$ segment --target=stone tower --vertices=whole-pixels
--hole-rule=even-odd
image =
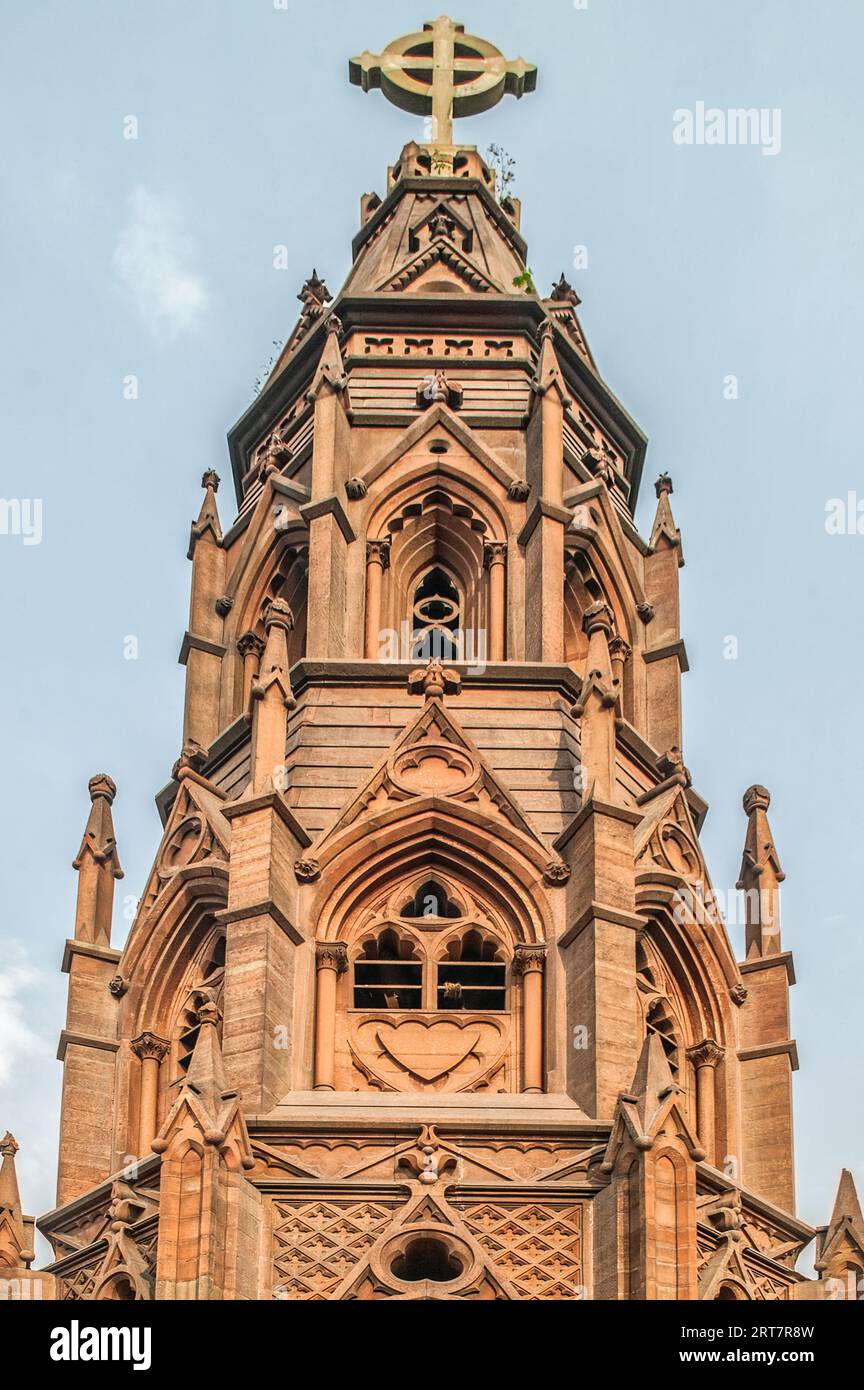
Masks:
[[[452,121],[533,89],[537,73],[444,18],[350,65],[351,80],[428,119],[425,141],[408,143],[388,172],[385,195],[363,195],[350,275],[335,299],[315,271],[302,287],[300,316],[262,392],[228,436],[238,515],[223,532],[211,471],[189,547],[192,571],[182,752],[158,801],[165,831],[123,952],[110,947],[112,891],[120,870],[108,776],[91,780],[92,809],[78,857],[78,908],[64,963],[69,979],[57,1208],[39,1222],[56,1255],[44,1277],[67,1299],[781,1299],[825,1296],[864,1269],[864,1228],[850,1176],[844,1176],[832,1223],[819,1233],[820,1279],[805,1281],[793,1266],[815,1231],[795,1217],[788,989],[795,976],[780,937],[780,864],[768,824],[768,791],[750,787],[741,885],[748,908],[746,960],[735,961],[698,840],[707,808],[683,761],[678,583],[684,555],[664,473],[648,540],[633,525],[647,441],[600,375],[578,319],[579,297],[563,277],[546,295],[532,284],[517,203],[474,147],[456,140]],[[9,1143],[0,1193],[0,1261],[23,1269],[27,1243]]]

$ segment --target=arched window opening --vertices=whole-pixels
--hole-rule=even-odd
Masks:
[[[226,941],[225,935],[221,932],[211,943],[204,957],[199,970],[193,978],[193,983],[179,1012],[175,1033],[177,1044],[177,1065],[181,1074],[186,1074],[200,1029],[198,1012],[203,1002],[212,1001],[221,1009],[224,980]]]
[[[675,1019],[668,1002],[664,997],[656,997],[648,1006],[646,1014],[646,1030],[649,1035],[655,1032],[660,1038],[673,1075],[677,1079],[680,1069],[680,1056]]]
[[[105,1284],[98,1295],[98,1301],[138,1301],[138,1296],[130,1278],[124,1274],[118,1274]]]
[[[419,887],[412,898],[401,909],[400,916],[411,919],[427,917],[444,918],[459,918],[462,914],[460,908],[449,899],[446,889],[434,880],[430,879]]]
[[[505,967],[498,944],[492,937],[485,937],[478,929],[472,929],[448,943],[445,956],[438,962],[437,979],[437,1004],[440,1009],[462,1009],[488,1011],[504,1010],[506,1006]]]
[[[365,942],[361,953],[354,963],[354,1007],[361,1009],[390,1009],[397,1010],[418,1009],[422,1008],[422,963],[417,956],[414,942],[398,934],[393,928],[386,928],[376,937]]]
[[[411,1283],[425,1281],[444,1283],[452,1282],[463,1273],[463,1263],[456,1254],[449,1249],[445,1241],[433,1237],[421,1236],[410,1241],[403,1252],[396,1257],[391,1266],[392,1275],[401,1281]]]
[[[420,662],[435,659],[441,661],[457,661],[459,657],[458,636],[461,612],[461,602],[459,593],[449,575],[439,566],[434,566],[426,574],[414,592],[411,617],[412,629],[411,660]]]

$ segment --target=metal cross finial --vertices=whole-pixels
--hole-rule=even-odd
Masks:
[[[349,81],[367,91],[380,88],[388,100],[405,111],[432,116],[432,140],[448,146],[453,143],[453,119],[479,113],[496,106],[506,93],[518,98],[536,88],[537,68],[521,59],[508,61],[490,42],[464,33],[464,27],[443,15],[417,32],[392,41],[379,56],[366,51],[349,62]]]

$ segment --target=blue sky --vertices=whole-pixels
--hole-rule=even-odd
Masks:
[[[140,892],[160,835],[153,799],[180,748],[183,670],[176,663],[189,598],[186,545],[204,468],[220,471],[223,523],[234,515],[224,437],[297,315],[296,291],[315,265],[335,293],[347,271],[361,192],[385,189],[385,170],[421,123],[347,83],[347,60],[435,17],[410,3],[159,0],[4,0],[0,117],[4,326],[0,354],[3,432],[0,496],[42,500],[42,544],[0,534],[5,650],[0,706],[5,739],[3,910],[0,920],[0,1124],[18,1135],[24,1206],[34,1212],[52,1206],[60,1064],[53,1059],[66,1005],[61,949],[73,923],[76,853],[87,812],[87,777],[104,769],[118,781],[115,821],[126,877],[119,887],[114,945],[126,935],[122,897]],[[582,321],[603,375],[651,439],[639,524],[650,529],[654,476],[668,469],[684,541],[683,624],[692,670],[685,680],[685,759],[711,808],[703,838],[718,890],[735,886],[743,841],[742,791],[756,780],[772,790],[772,827],[784,867],[783,940],[797,960],[793,1023],[803,1066],[795,1081],[799,1212],[814,1223],[827,1220],[842,1162],[864,1183],[859,984],[864,964],[857,884],[861,833],[861,582],[864,536],[826,534],[826,503],[864,486],[859,438],[862,174],[853,150],[862,130],[864,10],[852,0],[821,7],[795,0],[587,0],[469,2],[453,17],[540,68],[537,93],[460,125],[460,139],[502,145],[514,156],[532,269],[542,290],[564,269],[582,296]],[[782,150],[771,158],[752,146],[676,146],[672,114],[698,104],[782,111]],[[273,246],[287,246],[289,270],[274,270]],[[588,268],[573,269],[575,246],[588,248]],[[126,117],[137,118],[138,139],[123,139]],[[738,378],[737,400],[723,394],[728,376]],[[127,377],[137,377],[137,400],[123,395]],[[137,639],[137,660],[125,659],[126,638]]]

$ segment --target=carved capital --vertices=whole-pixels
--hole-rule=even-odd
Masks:
[[[767,811],[771,802],[770,792],[763,786],[757,784],[748,788],[743,797],[743,809],[748,816],[755,810]]]
[[[335,971],[338,976],[347,970],[348,964],[347,943],[339,941],[332,942],[316,942],[316,967],[318,971],[326,969]]]
[[[286,631],[291,631],[294,627],[294,616],[290,607],[284,600],[277,598],[268,603],[264,617],[264,623],[265,631],[269,633],[273,627],[281,628]]]
[[[714,1039],[706,1038],[696,1045],[687,1050],[687,1058],[698,1068],[706,1066],[715,1068],[725,1055],[725,1049],[717,1043]]]
[[[91,801],[95,802],[97,798],[102,797],[112,804],[116,795],[116,785],[111,777],[106,774],[98,774],[89,779],[88,786]]]
[[[484,562],[487,567],[491,569],[494,565],[504,565],[506,562],[508,547],[506,542],[499,542],[486,542],[484,545]]]
[[[515,948],[514,957],[514,970],[517,975],[522,976],[531,973],[544,973],[546,964],[546,947],[542,945],[527,944],[520,944]]]
[[[606,633],[607,637],[611,634],[613,626],[612,612],[604,600],[600,600],[589,607],[583,615],[582,622],[583,629],[589,636],[596,631],[602,631]]]
[[[366,550],[366,556],[367,564],[378,563],[384,571],[388,568],[390,563],[390,538],[379,540],[367,541]]]
[[[142,1062],[146,1060],[154,1060],[158,1063],[162,1062],[168,1051],[170,1045],[168,1041],[149,1031],[145,1031],[130,1042],[130,1047],[133,1052]]]
[[[263,654],[265,643],[263,639],[252,630],[248,630],[238,637],[236,645],[239,653],[244,659],[249,655],[253,655],[259,659]]]
[[[218,1027],[222,1014],[215,1000],[206,994],[202,994],[196,1012],[197,1021],[201,1025],[209,1024]]]
[[[625,664],[632,658],[632,648],[628,642],[622,636],[613,636],[609,642],[609,649],[610,657],[613,661],[618,660]]]
[[[665,494],[671,494],[673,491],[673,483],[670,475],[664,472],[658,478],[655,484],[655,492],[658,499]]]

